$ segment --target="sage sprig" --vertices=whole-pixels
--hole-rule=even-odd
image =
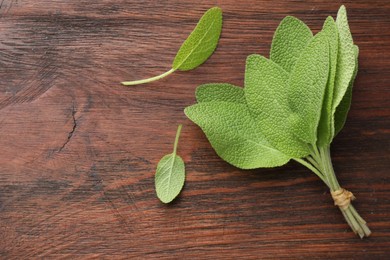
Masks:
[[[159,162],[157,166],[155,177],[155,187],[158,198],[164,203],[168,203],[177,197],[181,190],[184,185],[185,179],[185,165],[181,157],[177,155],[177,151],[178,143],[182,127],[182,125],[179,125],[177,131],[174,144],[173,152],[170,154],[164,156]]]
[[[175,58],[172,64],[172,68],[163,74],[151,78],[140,80],[122,82],[123,85],[127,86],[147,83],[161,79],[169,75],[177,70],[186,71],[194,69],[206,61],[212,54],[216,48],[218,43],[222,28],[222,10],[218,7],[213,7],[206,12],[201,18],[195,28],[184,42],[177,53]]]
[[[335,22],[331,16],[327,18],[321,31],[314,36],[308,27],[299,19],[289,16],[282,20],[274,35],[271,48],[270,59],[256,54],[248,56],[246,64],[244,89],[228,84],[206,84],[199,87],[196,92],[197,104],[185,108],[185,115],[202,129],[218,155],[227,162],[242,169],[249,169],[281,166],[292,160],[302,164],[316,174],[329,188],[335,203],[339,208],[353,231],[361,237],[368,236],[372,233],[350,202],[354,199],[353,194],[340,186],[333,169],[330,153],[330,146],[334,138],[344,125],[351,101],[352,87],[357,70],[358,48],[354,45],[347,18],[346,8],[341,5]]]

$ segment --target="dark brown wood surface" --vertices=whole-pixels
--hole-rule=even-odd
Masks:
[[[390,58],[390,3],[386,1],[199,1],[183,1],[1,0],[0,8],[0,259],[74,258],[173,259],[236,259],[287,258],[390,259],[390,186],[389,179],[390,131],[389,112]],[[317,32],[328,15],[335,16],[342,2],[346,5],[355,42],[360,48],[359,72],[354,89],[352,108],[345,128],[332,145],[333,162],[340,182],[357,196],[355,207],[367,221],[373,233],[370,238],[361,240],[352,233],[338,209],[333,206],[329,192],[317,177],[298,164],[292,163],[280,168],[245,171],[234,168],[217,157],[200,129],[185,117],[183,109],[194,102],[194,91],[197,85],[209,82],[228,82],[242,86],[246,56],[253,53],[268,55],[273,33],[281,19],[287,15],[297,16]],[[206,63],[194,71],[175,73],[159,82],[128,88],[119,85],[119,81],[140,79],[159,74],[169,69],[175,53],[204,11],[216,4],[224,10],[224,26],[218,49]],[[157,200],[154,189],[154,170],[160,158],[171,151],[178,123],[184,124],[178,151],[187,165],[187,180],[181,196],[172,205],[164,205]]]

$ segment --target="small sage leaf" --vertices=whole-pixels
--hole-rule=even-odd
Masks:
[[[185,41],[180,48],[173,62],[172,67],[174,69],[183,70],[181,71],[191,70],[197,67],[206,61],[214,51],[217,46],[221,31],[222,27],[222,11],[219,7],[215,7],[208,10],[202,17],[199,21],[197,25],[190,35]]]
[[[179,125],[176,135],[173,153],[164,156],[158,163],[156,172],[155,177],[155,187],[158,198],[164,203],[168,203],[177,197],[181,190],[184,185],[185,179],[185,165],[181,157],[176,154],[178,142],[182,126],[183,125]]]
[[[171,74],[177,70],[185,71],[194,69],[206,61],[212,54],[216,48],[219,40],[222,28],[222,11],[219,7],[215,7],[208,10],[201,18],[195,28],[184,42],[177,53],[170,70],[157,76],[145,79],[132,81],[120,82],[126,86],[130,86],[152,82],[163,78]]]

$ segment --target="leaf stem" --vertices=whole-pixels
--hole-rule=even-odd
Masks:
[[[311,164],[302,159],[296,158],[294,158],[292,159],[303,165],[309,169],[317,175],[326,185],[330,188],[328,183],[321,172]]]
[[[355,209],[351,203],[347,208],[343,208],[339,207],[347,222],[353,231],[361,238],[365,236],[370,236],[371,232],[363,218],[361,217]],[[341,188],[336,177],[331,160],[331,158],[329,146],[325,147],[321,147],[318,149],[321,161],[319,163],[321,164],[322,172],[329,184],[328,186],[331,191],[335,191]]]
[[[306,159],[314,166],[320,171],[321,171],[321,167],[320,166],[315,159],[311,156],[307,156]]]
[[[122,82],[121,83],[122,85],[129,86],[141,84],[152,82],[163,78],[167,76],[175,71],[173,68],[168,71],[160,75],[153,77],[141,80],[132,81]]]
[[[321,157],[320,153],[318,149],[315,145],[310,145],[310,147],[308,148],[310,148],[312,153],[311,155],[319,164],[321,161]]]
[[[331,192],[341,189],[340,184],[339,184],[334,171],[331,159],[330,150],[329,146],[323,147],[318,147],[314,145],[310,145],[311,154],[305,158],[294,158],[294,160],[303,165],[309,169],[313,172],[327,185]],[[346,221],[356,235],[357,234],[361,239],[365,236],[369,236],[371,232],[363,218],[361,217],[355,209],[352,204],[349,204],[347,208],[339,207]]]
[[[182,127],[182,125],[181,123],[178,127],[176,134],[174,145],[173,155],[175,156],[177,152],[177,148],[180,135]]]

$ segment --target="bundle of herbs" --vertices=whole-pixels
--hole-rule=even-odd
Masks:
[[[353,231],[361,237],[370,236],[370,230],[352,205],[353,194],[340,186],[333,169],[330,154],[330,146],[334,138],[344,126],[351,102],[352,85],[357,71],[358,48],[353,42],[347,19],[346,9],[342,5],[337,15],[336,22],[331,16],[326,19],[321,31],[314,36],[309,28],[300,20],[289,16],[282,20],[274,35],[270,53],[270,59],[254,54],[248,57],[246,63],[244,89],[228,84],[206,84],[198,87],[196,94],[198,104],[185,108],[187,117],[200,126],[218,155],[227,162],[241,169],[251,169],[265,167],[276,167],[286,164],[289,160],[294,160],[308,168],[320,178],[329,188],[335,203],[339,208]]]

